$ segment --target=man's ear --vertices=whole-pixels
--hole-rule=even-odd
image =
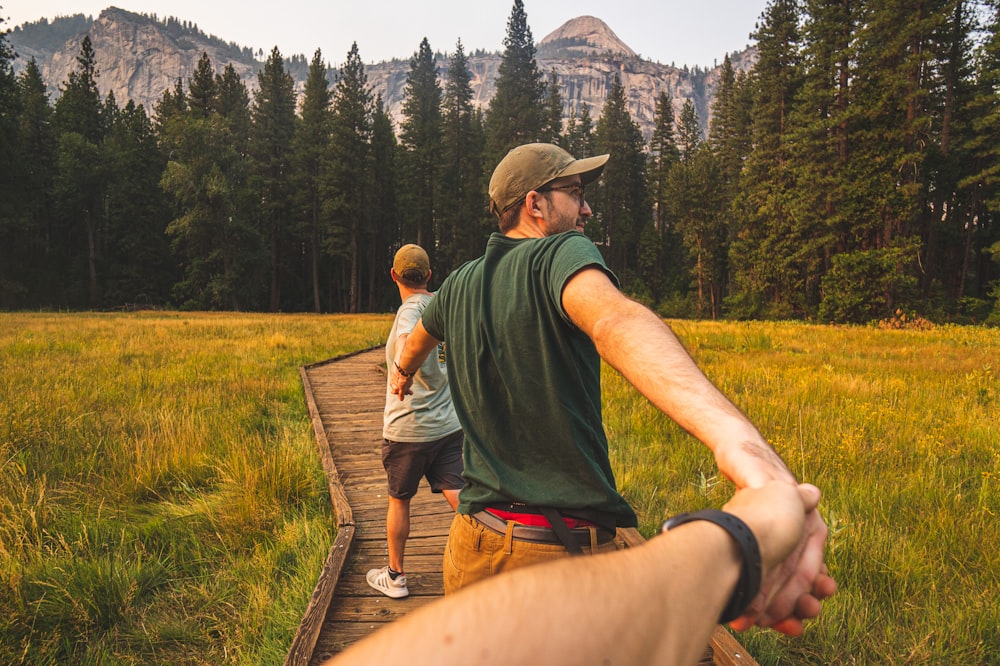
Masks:
[[[545,200],[542,194],[533,190],[528,193],[525,198],[525,204],[527,211],[531,216],[544,219],[544,213],[540,207],[540,201]]]
[[[398,276],[393,268],[391,268],[390,271],[390,276],[393,282],[397,282],[399,278],[399,276]]]

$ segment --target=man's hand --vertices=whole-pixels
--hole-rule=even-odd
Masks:
[[[391,392],[398,396],[401,401],[408,395],[412,394],[411,386],[412,386],[414,375],[412,374],[406,377],[401,375],[394,364],[389,368],[390,378],[389,386]]]
[[[743,616],[729,623],[734,630],[741,631],[755,625],[772,629],[795,637],[803,632],[803,621],[820,615],[822,601],[836,592],[836,584],[822,561],[828,529],[817,510],[820,494],[818,488],[809,484],[802,484],[797,487],[805,509],[803,529],[793,549],[768,568],[759,594]],[[757,526],[748,522],[756,535]],[[733,499],[740,498],[740,492]]]

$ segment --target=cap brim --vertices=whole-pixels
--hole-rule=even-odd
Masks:
[[[586,185],[596,180],[601,174],[610,156],[609,154],[606,154],[587,158],[577,159],[556,175],[555,178],[558,178],[575,175],[580,175],[582,185]]]

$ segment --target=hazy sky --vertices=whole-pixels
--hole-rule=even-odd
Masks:
[[[319,47],[325,60],[335,65],[341,63],[355,40],[363,61],[372,62],[412,56],[425,36],[435,51],[452,52],[459,37],[467,54],[477,49],[501,51],[513,0],[284,0],[266,2],[255,0],[0,0],[0,15],[6,20],[2,28],[10,29],[28,21],[82,13],[96,18],[103,9],[111,5],[130,11],[192,21],[204,32],[267,53],[276,45],[283,55],[304,54],[308,60]],[[739,51],[752,42],[749,36],[768,1],[759,0],[523,0],[529,26],[536,43],[571,18],[584,15],[599,17],[630,47],[644,57],[665,64],[711,66],[728,52]]]

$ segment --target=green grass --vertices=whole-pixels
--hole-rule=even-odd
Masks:
[[[0,314],[0,623],[0,663],[147,664],[282,663],[334,536],[330,505],[302,394],[298,366],[381,343],[392,320],[388,317],[287,316],[158,313],[152,314]]]
[[[284,659],[333,538],[329,501],[301,391],[298,366],[382,343],[392,320],[386,316],[337,316],[145,313],[137,314],[0,314],[0,664],[278,664]],[[828,561],[841,589],[799,639],[755,630],[737,637],[762,664],[1000,664],[1000,556],[1000,330],[943,326],[929,331],[826,327],[792,323],[671,323],[706,373],[752,418],[801,479],[817,484],[825,493],[822,510],[831,528]],[[605,415],[616,475],[647,536],[669,514],[723,504],[731,491],[707,450],[653,408],[615,373],[605,367]]]
[[[816,484],[825,492],[821,508],[831,528],[828,563],[841,588],[801,639],[755,630],[738,637],[761,664],[911,664],[1000,663],[1000,547],[1000,329],[948,327],[922,331],[839,328],[790,323],[673,323],[676,331],[707,374],[751,417],[801,480]],[[658,413],[614,372],[605,368],[605,418],[620,486],[640,515],[642,532],[649,536],[665,515],[724,503],[733,488],[718,475],[709,451]]]

